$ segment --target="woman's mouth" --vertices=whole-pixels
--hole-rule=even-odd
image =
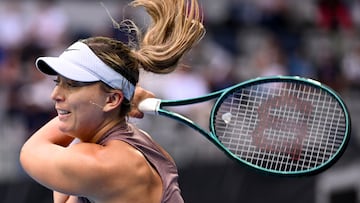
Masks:
[[[68,118],[71,112],[70,112],[66,110],[61,109],[57,109],[58,117],[60,120],[65,121],[66,118]]]
[[[66,115],[70,113],[69,111],[63,110],[58,109],[57,111],[59,115]]]

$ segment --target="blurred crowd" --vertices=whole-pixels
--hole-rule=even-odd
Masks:
[[[188,98],[202,95],[254,77],[276,75],[297,75],[316,79],[331,87],[342,94],[349,91],[358,92],[360,84],[360,0],[201,0],[204,12],[204,23],[208,33],[204,38],[182,61],[186,66],[169,75],[161,76],[143,73],[140,83],[161,98],[170,99]],[[37,57],[45,55],[58,55],[67,46],[78,39],[96,35],[102,35],[125,40],[121,32],[113,28],[104,8],[96,1],[57,1],[53,0],[27,1],[15,1],[6,0],[0,2],[0,135],[7,142],[1,142],[0,153],[0,174],[5,171],[14,173],[14,169],[8,160],[15,160],[20,146],[30,134],[45,122],[55,115],[53,104],[49,96],[54,85],[52,80],[36,71],[34,64]],[[164,120],[157,121],[152,117],[137,122],[157,134],[175,134],[180,131],[181,137],[155,135],[175,157],[180,156],[189,161],[193,157],[189,151],[191,147],[204,157],[209,157],[210,151],[218,151],[211,147],[199,149],[198,144],[204,140],[188,136],[184,129],[181,131],[173,130],[182,127],[175,123],[162,127],[153,127],[162,125]],[[142,12],[125,12],[127,0],[103,1],[114,19],[119,21],[124,18],[132,18],[142,26],[146,25],[146,18]],[[208,105],[180,108],[180,112],[193,117],[203,125],[207,124],[206,110]],[[96,5],[97,13],[85,13],[88,4]],[[98,15],[107,16],[105,21],[98,23]],[[88,21],[77,21],[82,18]],[[184,144],[187,148],[180,148]],[[199,139],[198,143],[193,140]]]
[[[296,75],[316,79],[338,91],[350,108],[354,127],[358,128],[355,124],[360,121],[360,29],[360,0],[200,0],[204,13],[204,22],[207,32],[203,40],[187,54],[182,63],[187,65],[168,75],[156,75],[143,72],[140,81],[141,85],[155,93],[159,98],[170,99],[179,99],[200,96],[255,77],[275,75]],[[52,78],[45,77],[37,71],[34,65],[37,57],[58,55],[70,44],[79,39],[97,35],[107,36],[127,41],[122,32],[113,28],[112,22],[106,11],[117,21],[130,17],[143,29],[149,21],[141,9],[133,9],[125,5],[131,0],[103,0],[103,7],[99,1],[68,0],[40,0],[36,1],[2,0],[0,6],[0,183],[12,182],[19,179],[26,179],[18,163],[18,156],[21,145],[33,132],[55,115],[53,104],[49,97],[54,85]],[[290,202],[280,198],[286,193],[291,200],[293,195],[303,192],[301,196],[291,202],[313,202],[315,194],[314,190],[315,179],[311,178],[288,180],[260,176],[232,165],[216,167],[213,163],[226,163],[227,158],[215,147],[195,131],[167,118],[147,116],[143,119],[132,121],[149,132],[156,140],[170,152],[179,166],[184,193],[187,198],[204,198],[200,202],[236,202],[239,197],[245,202],[248,197],[250,202],[256,202],[256,196],[263,203],[262,198],[269,202]],[[2,202],[40,202],[39,197],[52,198],[48,191],[40,195],[44,190],[31,185],[20,183],[8,186],[0,184],[0,191]],[[199,105],[182,107],[176,110],[193,119],[206,129],[211,104],[206,103]],[[323,194],[343,181],[329,179],[325,172],[324,178],[318,177],[321,189],[316,194]],[[338,177],[350,184],[359,185],[360,179],[345,170],[335,175],[329,173],[329,177]],[[352,160],[358,155],[359,148],[352,146],[357,144],[353,138],[349,148],[341,161]],[[204,200],[213,186],[218,194],[212,199]],[[353,137],[357,137],[357,129],[353,130]],[[272,191],[266,184],[271,184]],[[205,163],[211,163],[212,168]]]

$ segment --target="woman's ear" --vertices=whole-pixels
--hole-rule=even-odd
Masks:
[[[106,99],[106,103],[104,107],[104,111],[110,111],[119,107],[121,104],[124,98],[123,93],[121,91],[117,90],[115,91],[111,91],[113,92],[107,93],[109,94]]]

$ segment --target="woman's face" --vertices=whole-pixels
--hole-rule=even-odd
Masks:
[[[106,112],[102,109],[105,105],[108,94],[101,88],[101,82],[87,83],[79,82],[67,79],[60,76],[55,80],[56,85],[52,93],[51,97],[55,102],[55,107],[58,114],[58,118],[61,123],[59,127],[61,131],[71,136],[76,137],[84,141],[90,141],[106,124]]]

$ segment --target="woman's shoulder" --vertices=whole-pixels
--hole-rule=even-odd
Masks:
[[[149,165],[147,160],[143,154],[138,150],[128,143],[124,141],[120,140],[109,140],[104,147],[103,154],[101,155],[103,160],[108,166],[108,170],[113,171],[116,176],[126,176],[131,178],[129,179],[133,179],[137,177],[143,179],[147,177],[145,176],[151,175],[152,170],[150,165]]]
[[[101,155],[106,168],[107,179],[109,180],[109,188],[113,188],[114,192],[126,191],[132,188],[132,189],[139,188],[137,189],[161,186],[161,180],[157,172],[147,160],[144,155],[135,148],[127,143],[123,141],[119,140],[109,140],[104,148],[102,156]]]

